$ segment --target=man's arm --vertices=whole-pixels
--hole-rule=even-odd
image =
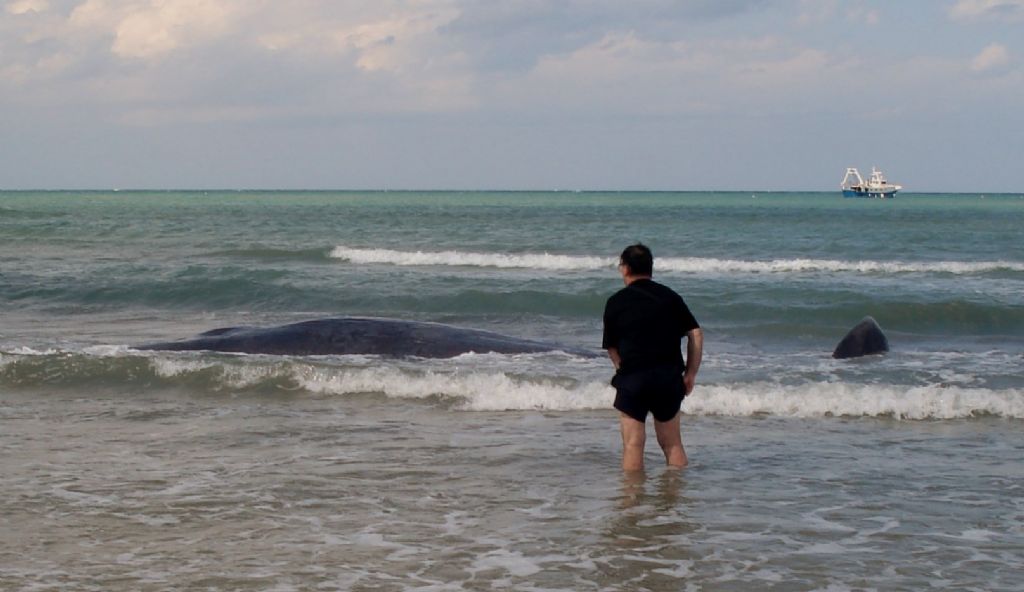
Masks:
[[[697,374],[702,360],[703,336],[702,329],[696,328],[687,333],[687,345],[686,368],[684,375],[685,394],[688,395],[693,391]]]

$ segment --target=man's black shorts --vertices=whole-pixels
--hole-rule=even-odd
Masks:
[[[649,411],[657,421],[665,422],[674,418],[679,411],[685,394],[682,371],[678,365],[673,364],[623,373],[616,373],[611,382],[617,391],[614,407],[638,421],[645,422]]]

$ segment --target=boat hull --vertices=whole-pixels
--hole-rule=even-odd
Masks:
[[[872,198],[889,199],[895,197],[896,191],[862,191],[850,189],[843,189],[843,196],[847,198]]]

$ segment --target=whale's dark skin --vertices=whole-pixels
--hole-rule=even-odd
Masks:
[[[596,351],[510,337],[496,333],[432,323],[389,319],[342,317],[313,320],[273,327],[232,327],[211,330],[186,340],[146,344],[135,348],[143,350],[192,351],[212,351],[257,354],[290,355],[332,355],[363,354],[400,357],[448,358],[471,352],[515,354],[560,351],[580,356],[597,357]]]
[[[889,348],[888,340],[876,321],[869,315],[849,331],[837,345],[832,355],[834,359],[847,359],[888,352]]]

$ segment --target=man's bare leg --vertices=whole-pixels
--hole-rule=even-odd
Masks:
[[[654,421],[655,430],[658,442],[664,452],[667,463],[670,466],[681,468],[687,466],[688,460],[686,453],[681,440],[680,424],[681,418],[681,414],[677,413],[674,418],[666,422]]]
[[[646,436],[645,424],[625,414],[620,414],[620,422],[623,444],[623,450],[622,469],[627,472],[644,470],[644,448]]]

